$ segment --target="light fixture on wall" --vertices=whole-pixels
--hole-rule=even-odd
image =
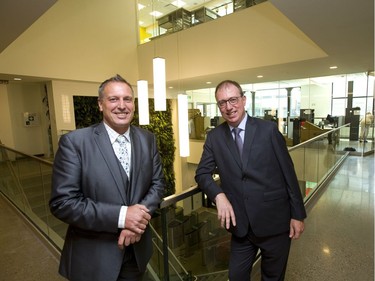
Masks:
[[[154,99],[155,111],[165,111],[166,109],[166,80],[165,59],[163,58],[157,57],[153,59],[153,68],[154,90]]]
[[[179,138],[180,156],[183,157],[188,157],[190,154],[189,143],[189,139],[188,118],[188,96],[185,94],[178,94],[178,112]]]
[[[148,91],[148,82],[145,80],[141,80],[137,81],[138,101],[139,122],[139,125],[149,125],[149,112]]]

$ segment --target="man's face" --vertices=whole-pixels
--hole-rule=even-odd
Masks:
[[[244,117],[246,113],[245,110],[246,96],[242,96],[238,88],[231,84],[226,84],[217,91],[216,96],[216,100],[223,118],[227,121],[228,124],[234,127],[237,127]]]
[[[125,83],[119,82],[109,82],[105,87],[103,93],[103,98],[99,99],[98,103],[100,111],[104,112],[103,113],[103,119],[105,123],[113,129],[120,134],[125,133],[129,127],[134,115],[134,101],[131,88]]]

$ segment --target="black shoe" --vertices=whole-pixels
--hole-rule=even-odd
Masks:
[[[365,140],[363,141],[366,143],[369,141]]]

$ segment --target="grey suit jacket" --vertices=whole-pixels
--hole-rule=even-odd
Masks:
[[[121,206],[130,206],[136,204],[143,204],[154,213],[161,200],[165,184],[161,161],[157,148],[155,137],[152,133],[137,127],[131,126],[130,135],[132,145],[131,174],[129,181],[114,152],[107,131],[102,123],[90,127],[77,130],[62,136],[59,143],[59,148],[55,156],[52,179],[52,192],[50,200],[50,210],[55,216],[69,225],[60,262],[60,273],[71,280],[105,281],[117,280],[122,264],[124,252],[117,247],[117,240],[119,235],[118,220]],[[152,254],[151,234],[148,227],[140,241],[134,244],[134,250],[139,268],[144,270]]]
[[[244,237],[248,232],[250,226],[255,235],[261,237],[274,235],[288,231],[291,218],[302,220],[306,217],[306,214],[300,189],[293,165],[284,140],[275,123],[248,116],[246,127],[242,159],[238,153],[229,127],[226,122],[220,125],[208,133],[201,159],[196,172],[196,182],[212,201],[218,193],[224,192],[233,206],[236,218],[236,225],[229,230],[238,237]],[[217,185],[212,178],[212,174],[217,167],[220,176],[221,186]]]

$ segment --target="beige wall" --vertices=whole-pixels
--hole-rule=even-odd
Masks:
[[[8,93],[7,85],[4,84],[0,84],[0,141],[4,144],[9,147],[14,147],[14,139],[12,131],[11,116],[10,108],[9,104]]]
[[[28,154],[35,155],[48,155],[49,148],[47,130],[48,124],[43,107],[42,100],[44,96],[44,85],[40,83],[28,83],[26,84],[10,84],[0,87],[0,115],[1,119],[0,134],[0,138],[5,145]],[[24,118],[24,113],[28,113],[35,114],[39,122],[34,126],[26,126]]]
[[[100,82],[117,73],[121,74],[129,80],[133,82],[138,79],[137,56],[137,48],[136,7],[135,0],[113,0],[109,1],[97,0],[65,0],[57,2],[18,38],[0,54],[0,73],[9,73],[13,74],[71,80]],[[124,11],[134,10],[134,13],[127,13],[127,17],[123,17]]]

